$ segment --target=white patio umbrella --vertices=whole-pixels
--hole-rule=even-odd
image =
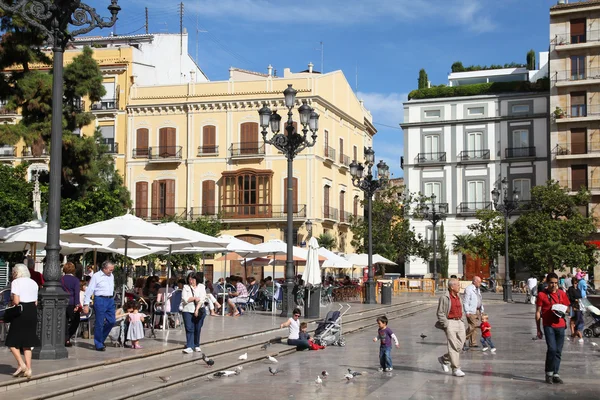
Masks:
[[[362,267],[368,266],[368,254],[345,254],[345,258],[354,265]],[[398,265],[390,260],[384,257],[374,253],[373,258],[373,264]]]
[[[343,257],[323,247],[318,249],[318,254],[327,258],[322,264],[321,267],[323,269],[327,268],[350,269],[354,268],[354,265]]]
[[[302,277],[309,290],[308,303],[307,303],[310,308],[310,291],[313,286],[317,286],[321,284],[320,268],[319,261],[319,253],[318,255],[319,245],[317,240],[315,237],[311,237],[308,244],[308,256]]]
[[[272,314],[274,314],[276,306],[275,303],[275,259],[278,254],[287,254],[287,243],[277,239],[275,239],[256,245],[256,249],[261,253],[266,254],[273,255],[274,260],[273,265],[273,275],[272,286],[273,290],[272,303]]]

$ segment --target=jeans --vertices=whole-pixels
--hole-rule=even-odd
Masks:
[[[489,347],[493,349],[495,348],[495,347],[491,339],[491,337],[483,338],[483,336],[480,340],[483,347]]]
[[[381,346],[380,347],[379,357],[380,361],[380,367],[385,369],[390,368],[392,368],[391,349],[391,347]]]
[[[547,351],[546,355],[545,368],[546,375],[551,375],[558,376],[561,359],[561,355],[565,336],[565,328],[555,328],[544,326],[544,333],[547,346]]]
[[[108,336],[111,330],[114,326],[116,322],[115,313],[115,306],[114,299],[95,296],[94,301],[95,320],[94,335],[94,342],[96,349],[100,349],[104,347],[104,342]]]
[[[196,347],[200,347],[200,339],[201,329],[203,325],[204,320],[207,314],[201,310],[197,318],[194,315],[194,313],[186,312],[182,312],[186,334],[186,348],[194,349]]]
[[[297,351],[301,351],[310,348],[310,345],[307,340],[295,339],[288,339],[287,342],[288,345],[296,346]]]

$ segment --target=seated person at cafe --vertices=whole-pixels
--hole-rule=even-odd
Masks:
[[[248,283],[248,294],[251,299],[256,300],[257,296],[258,296],[259,286],[254,277],[250,277],[247,279]]]
[[[270,275],[265,278],[265,288],[266,286],[264,309],[267,310],[271,310],[271,306],[273,298],[277,301],[279,297],[279,293],[281,286],[277,281],[273,281],[273,279]]]
[[[349,286],[353,285],[353,284],[349,276],[346,275],[344,278],[343,283],[342,281],[343,286]]]
[[[248,301],[248,293],[246,287],[242,283],[242,278],[235,276],[231,276],[231,282],[236,284],[236,288],[234,292],[230,292],[227,301],[229,307],[229,311],[228,315],[236,317],[241,314],[237,308],[237,304],[246,304]]]

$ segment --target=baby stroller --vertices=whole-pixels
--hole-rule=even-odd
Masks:
[[[336,311],[329,311],[324,320],[319,322],[319,324],[317,328],[313,339],[316,344],[326,346],[336,345],[341,347],[345,346],[345,341],[342,335],[342,316],[347,313],[351,307],[349,304],[348,307],[343,313],[341,311],[344,305],[340,305],[340,309]]]
[[[587,298],[583,298],[578,300],[580,304],[580,308],[582,312],[584,320],[584,326],[583,335],[589,338],[593,336],[596,337],[600,337],[600,309],[591,304]]]
[[[126,332],[127,328],[126,321],[126,317],[121,317],[123,318],[118,319],[108,335],[112,345],[115,347],[124,347],[126,339]]]

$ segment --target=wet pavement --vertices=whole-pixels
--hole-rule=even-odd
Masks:
[[[379,345],[371,341],[377,330],[374,320],[372,329],[346,336],[346,348],[330,347],[322,351],[305,351],[281,358],[275,366],[283,372],[272,377],[267,368],[274,365],[265,361],[247,365],[239,376],[193,381],[183,387],[175,387],[145,398],[150,399],[229,399],[241,396],[244,400],[259,399],[312,399],[316,398],[337,399],[525,399],[572,399],[583,400],[600,398],[600,346],[594,347],[591,342],[600,342],[600,338],[586,339],[584,344],[565,342],[560,373],[565,385],[549,385],[544,383],[544,361],[546,346],[543,340],[532,340],[535,334],[534,305],[516,304],[494,304],[486,307],[493,330],[493,340],[498,353],[483,352],[478,348],[461,354],[462,369],[467,375],[462,379],[443,372],[436,358],[445,352],[446,346],[444,333],[434,328],[435,312],[422,314],[391,322],[390,327],[398,337],[402,348],[393,350],[394,371],[387,373],[377,371]],[[364,373],[348,383],[344,377],[348,368]],[[330,375],[322,384],[315,384],[316,376],[326,369]],[[428,336],[424,339],[420,338],[421,333]]]

